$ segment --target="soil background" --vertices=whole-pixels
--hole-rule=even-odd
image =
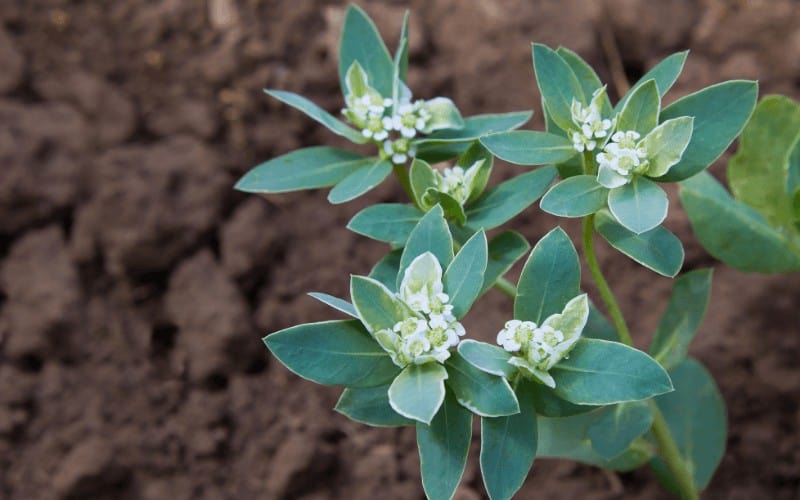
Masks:
[[[336,74],[336,48],[344,2],[305,0],[0,0],[0,498],[12,500],[62,499],[422,499],[413,429],[372,429],[351,422],[332,410],[340,391],[300,380],[268,356],[260,338],[294,324],[338,317],[304,294],[314,290],[346,297],[349,273],[366,273],[387,248],[354,235],[343,227],[366,204],[402,199],[402,191],[391,181],[357,202],[330,207],[322,190],[261,198],[232,191],[236,179],[255,164],[301,146],[344,144],[322,127],[261,93],[263,86],[299,92],[335,113],[342,105]],[[405,7],[412,9],[410,86],[418,97],[451,96],[466,115],[535,108],[534,127],[542,126],[528,43],[563,44],[580,53],[610,82],[609,65],[599,40],[604,28],[616,39],[630,81],[669,53],[691,48],[686,68],[667,101],[726,78],[760,79],[762,92],[800,97],[800,2],[783,0],[544,1],[420,0],[362,3],[393,47]],[[800,280],[798,275],[770,277],[741,274],[716,263],[698,246],[672,188],[673,210],[666,224],[686,242],[686,270],[715,266],[713,302],[692,351],[715,375],[729,408],[729,448],[705,499],[800,499]],[[517,498],[568,499],[667,499],[647,469],[618,476],[572,462],[539,460]],[[639,346],[646,346],[665,304],[672,284],[599,244],[600,258],[630,320]],[[489,340],[512,310],[508,300],[492,290],[465,323],[472,335]],[[534,242],[559,222],[576,238],[580,228],[530,209],[509,225]],[[458,499],[484,498],[477,462],[477,435]],[[510,177],[519,167],[497,164],[492,183]],[[722,161],[711,170],[722,176]]]

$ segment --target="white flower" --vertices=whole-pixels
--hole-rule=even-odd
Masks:
[[[592,151],[596,148],[598,143],[595,139],[602,139],[606,138],[615,124],[616,119],[604,119],[601,115],[602,98],[605,93],[605,87],[595,92],[589,105],[585,106],[578,101],[574,99],[571,104],[571,115],[573,123],[578,130],[572,131],[571,136],[574,148],[579,152],[588,151]]]
[[[611,141],[597,157],[598,165],[598,182],[608,188],[619,187],[630,182],[634,174],[644,172],[648,169],[647,152],[638,141],[641,135],[635,131],[618,131],[612,135]]]
[[[416,149],[414,145],[410,143],[408,139],[402,137],[395,140],[386,140],[383,144],[383,151],[387,157],[389,157],[394,164],[405,164],[409,157],[413,157],[416,153]]]
[[[444,193],[448,194],[462,205],[466,203],[471,195],[475,187],[475,182],[479,171],[485,160],[479,160],[466,169],[459,166],[455,166],[451,168],[445,168],[439,176],[439,190]]]
[[[589,309],[587,296],[583,294],[569,301],[562,312],[549,316],[540,326],[531,321],[509,320],[497,336],[497,343],[507,351],[515,354],[509,359],[509,363],[523,370],[523,372],[551,387],[555,387],[555,381],[547,372],[560,361],[566,357],[579,339],[588,318]]]

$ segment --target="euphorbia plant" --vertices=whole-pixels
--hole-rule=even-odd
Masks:
[[[412,101],[407,85],[407,18],[393,59],[364,11],[350,6],[345,17],[339,55],[339,72],[344,96],[343,121],[294,94],[268,91],[357,144],[374,144],[374,158],[331,147],[307,148],[273,159],[253,169],[236,186],[243,191],[266,193],[333,186],[328,200],[341,203],[365,193],[393,172],[409,196],[409,203],[376,204],[359,212],[347,226],[354,231],[392,246],[367,276],[351,276],[349,301],[318,292],[311,295],[352,318],[299,325],[269,335],[263,339],[274,355],[294,373],[318,383],[346,387],[335,409],[354,420],[376,426],[415,426],[425,492],[431,499],[451,498],[465,469],[474,415],[482,419],[480,464],[486,490],[492,499],[510,498],[520,488],[537,456],[569,458],[614,470],[629,470],[649,463],[668,489],[690,499],[706,486],[722,456],[725,442],[725,407],[710,374],[686,353],[705,311],[712,274],[706,269],[680,275],[648,353],[636,349],[621,311],[594,255],[595,230],[615,248],[658,274],[675,278],[683,263],[682,243],[661,225],[668,212],[667,196],[659,184],[687,179],[707,168],[738,135],[755,106],[756,83],[738,80],[709,87],[661,108],[661,99],[680,74],[686,53],[671,55],[645,75],[614,107],[595,72],[575,52],[533,45],[533,59],[548,131],[513,130],[528,120],[529,112],[463,118],[453,102],[445,98]],[[531,247],[517,232],[505,231],[488,240],[486,234],[542,198],[540,208],[558,216],[583,218],[583,254],[613,327],[581,291],[580,257],[566,233],[557,227],[535,243],[515,286],[503,276]],[[513,317],[503,319],[493,332],[467,332],[460,319],[481,305],[475,302],[493,286],[513,299]],[[487,190],[495,156],[512,163],[538,167]]]

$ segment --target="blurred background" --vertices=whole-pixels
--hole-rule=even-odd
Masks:
[[[330,208],[322,190],[263,198],[232,191],[236,179],[255,164],[304,145],[344,145],[324,128],[260,92],[264,86],[299,92],[335,113],[343,106],[336,73],[336,48],[345,2],[315,0],[0,0],[0,498],[12,500],[62,499],[423,499],[413,429],[371,429],[331,411],[340,391],[300,380],[268,356],[260,337],[291,325],[338,316],[304,294],[314,290],[345,297],[350,273],[366,273],[387,248],[346,231],[348,219],[366,204],[403,199],[402,189],[389,182],[359,201]],[[610,0],[604,1],[419,0],[413,1],[360,1],[393,49],[405,8],[412,9],[410,86],[418,97],[451,96],[465,114],[536,109],[533,127],[541,127],[540,105],[531,67],[530,41],[568,46],[595,66],[615,97],[613,60],[602,42],[615,42],[621,63],[616,74],[634,82],[648,67],[673,52],[691,48],[687,66],[666,102],[713,83],[732,78],[759,79],[762,92],[800,97],[800,2],[785,0]],[[669,227],[686,242],[686,269],[715,266],[715,286],[708,315],[691,353],[709,366],[729,406],[729,450],[705,497],[717,499],[800,499],[799,276],[769,277],[741,274],[716,263],[697,245],[672,187]],[[619,476],[567,461],[538,461],[518,498],[667,499],[647,469]],[[664,307],[672,284],[599,243],[600,258],[630,320],[639,347],[646,346]],[[465,321],[471,336],[491,339],[512,309],[506,298],[492,290]],[[558,223],[576,238],[580,228],[530,209],[510,225],[534,242]],[[458,500],[484,499],[477,462],[477,435]],[[493,184],[521,170],[501,163],[495,167]],[[711,171],[721,176],[725,157]]]

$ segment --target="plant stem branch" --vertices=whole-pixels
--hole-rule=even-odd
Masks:
[[[503,277],[501,275],[496,281],[494,285],[495,288],[509,297],[513,299],[515,298],[517,293],[517,289],[515,285]]]
[[[654,401],[652,399],[649,403],[652,410],[654,419],[651,430],[657,442],[660,454],[665,461],[676,482],[682,500],[698,500],[699,496],[694,486],[694,482],[691,474],[687,468],[676,443],[672,436],[667,423],[665,419]]]
[[[584,217],[583,226],[583,243],[585,259],[605,305],[607,310],[611,317],[619,336],[623,343],[632,346],[633,342],[630,332],[620,308],[603,274],[594,251],[593,237],[594,219],[594,214]]]
[[[400,164],[393,164],[393,170],[394,174],[402,186],[408,197],[411,202],[416,206],[416,201],[411,187],[410,182],[408,171],[404,165]]]
[[[686,465],[664,417],[653,399],[649,403],[654,418],[651,430],[656,440],[660,455],[666,463],[675,480],[682,500],[696,500],[700,497],[695,489],[692,476]],[[605,305],[614,323],[621,341],[629,346],[633,345],[632,338],[619,306],[601,270],[595,254],[593,245],[594,215],[592,214],[583,219],[583,242],[585,259]]]

